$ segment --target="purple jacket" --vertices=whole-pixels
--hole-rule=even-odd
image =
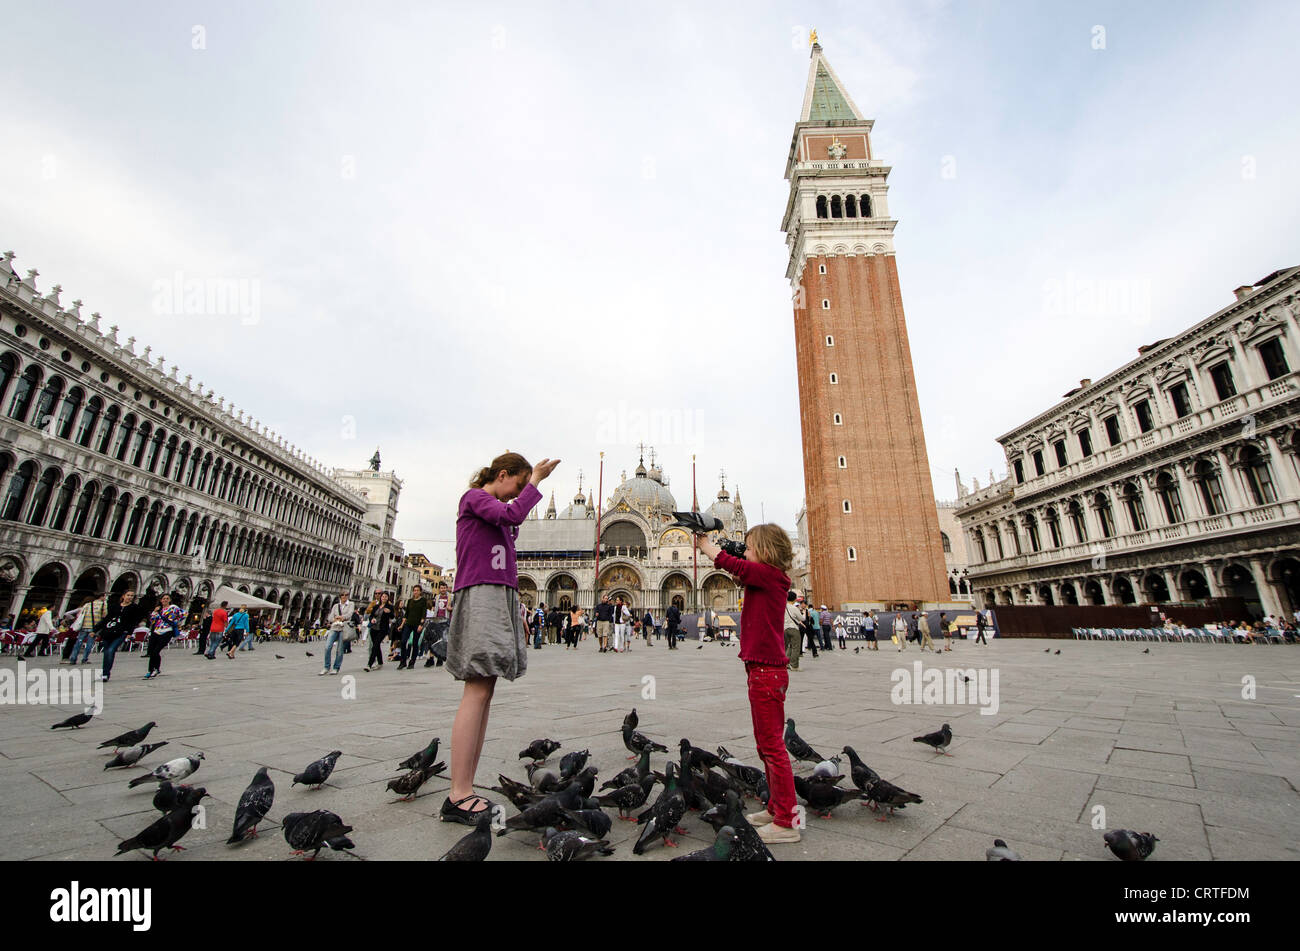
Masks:
[[[518,589],[515,543],[519,525],[543,496],[535,485],[527,483],[518,498],[507,504],[500,501],[483,489],[470,489],[461,498],[458,510],[456,534],[456,570],[454,591],[481,584],[499,584]]]

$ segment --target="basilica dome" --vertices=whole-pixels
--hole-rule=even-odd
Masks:
[[[626,501],[630,507],[640,510],[652,509],[661,512],[670,512],[676,510],[677,503],[663,480],[662,472],[657,466],[648,472],[642,462],[638,466],[632,479],[626,479],[614,490],[611,500],[612,507],[621,501]]]
[[[731,527],[735,514],[735,508],[724,485],[718,492],[717,500],[705,511],[721,520],[725,526]]]

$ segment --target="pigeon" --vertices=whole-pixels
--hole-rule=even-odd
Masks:
[[[973,682],[973,679],[963,674],[961,679],[963,683],[969,683]]]
[[[730,826],[735,832],[737,837],[731,852],[730,861],[775,861],[773,856],[754,828],[748,821],[742,809],[742,800],[736,792],[729,791],[723,804],[718,805],[703,813],[701,818],[713,825],[716,831],[720,831],[723,826]]]
[[[1057,649],[1054,653],[1054,655],[1059,655],[1061,654],[1061,650],[1059,649]]]
[[[306,653],[305,651],[306,656],[310,658],[315,656],[311,652],[307,651]]]
[[[568,824],[583,829],[601,839],[608,834],[612,826],[612,819],[599,808],[576,810],[565,810],[564,814]]]
[[[562,744],[550,738],[533,740],[526,748],[519,753],[518,759],[530,759],[536,761],[545,761],[549,755],[560,748]]]
[[[424,749],[408,757],[399,764],[399,768],[408,770],[419,769],[433,764],[437,758],[440,741],[440,737],[434,737]]]
[[[398,801],[410,801],[415,798],[419,788],[433,776],[445,771],[447,766],[443,760],[438,763],[412,769],[407,773],[388,782],[387,789],[403,797]]]
[[[628,786],[637,786],[649,773],[650,749],[645,749],[641,754],[636,764],[624,769],[614,777],[601,785],[600,789],[616,789]]]
[[[134,765],[141,759],[162,746],[167,745],[168,741],[163,741],[159,743],[137,745],[119,751],[105,764],[104,769],[115,768]]]
[[[880,776],[861,760],[853,748],[846,746],[841,751],[850,758],[851,766],[851,779],[855,786],[864,793],[869,784],[880,780]]]
[[[194,806],[200,800],[208,795],[202,787],[194,790],[195,796],[192,802],[185,802],[168,812],[137,835],[122,842],[118,845],[116,856],[135,849],[152,849],[152,860],[159,861],[157,853],[166,847],[179,852],[185,848],[174,844],[190,830],[194,819]]]
[[[713,845],[707,848],[676,857],[670,860],[674,862],[685,861],[730,861],[737,837],[735,830],[730,826],[724,826],[718,832]]]
[[[717,749],[722,762],[721,768],[730,775],[749,791],[756,796],[759,782],[765,780],[765,770],[760,768],[746,765],[729,753],[725,747],[719,745]]]
[[[498,777],[499,785],[489,788],[493,791],[503,794],[521,812],[543,797],[529,785],[520,783],[499,773]]]
[[[341,751],[335,750],[318,760],[310,764],[300,773],[294,776],[292,781],[291,786],[301,783],[319,789],[326,781],[331,774],[338,759],[342,755]]]
[[[870,784],[867,789],[863,798],[867,800],[873,810],[877,810],[877,804],[889,806],[889,816],[892,816],[895,808],[905,808],[906,804],[913,803],[922,804],[923,800],[920,796],[906,791],[884,780],[880,779]],[[879,821],[886,821],[886,817],[877,817]]]
[[[1159,839],[1151,833],[1140,833],[1124,829],[1107,831],[1103,837],[1106,845],[1114,855],[1124,861],[1143,861],[1153,853],[1155,844]]]
[[[830,782],[818,782],[795,775],[794,782],[797,794],[806,801],[812,811],[822,818],[831,818],[832,810],[850,799],[860,798],[860,794],[856,791],[841,788]]]
[[[683,739],[682,742],[689,751],[690,759],[690,765],[694,768],[700,770],[706,770],[716,767],[721,768],[723,764],[721,757],[701,748],[691,745],[688,740]]]
[[[829,759],[821,762],[814,768],[812,776],[815,778],[822,777],[831,778],[840,776],[839,764],[842,759],[838,756],[834,756]]]
[[[635,708],[631,708],[631,712],[624,716],[623,727],[635,730],[639,724],[639,717]]]
[[[69,728],[78,729],[93,719],[94,714],[88,712],[84,712],[72,716],[62,722],[54,724],[50,729]]]
[[[173,781],[184,779],[194,773],[199,767],[205,755],[201,752],[197,752],[188,756],[171,760],[157,767],[151,772],[138,777],[129,782],[128,787],[132,788],[151,781],[160,781],[164,780]]]
[[[570,752],[561,758],[560,765],[560,776],[562,780],[567,780],[583,769],[590,757],[590,750],[583,750]]]
[[[540,763],[535,762],[526,764],[525,769],[534,788],[541,792],[552,792],[559,783],[559,775],[552,769]]]
[[[100,750],[112,746],[115,750],[121,747],[131,747],[142,743],[152,729],[156,724],[153,720],[136,730],[129,731],[98,745]]]
[[[861,650],[860,646],[854,648],[854,654],[858,654]]]
[[[668,752],[667,747],[651,740],[636,730],[625,720],[622,732],[625,747],[633,754],[629,759],[637,759],[643,751]]]
[[[182,802],[192,798],[195,787],[182,784],[176,785],[164,780],[159,785],[152,802],[153,807],[159,811],[165,813],[174,809]]]
[[[491,850],[492,844],[491,825],[497,808],[485,809],[475,823],[473,830],[455,843],[439,860],[447,862],[480,862],[485,860]]]
[[[1044,650],[1045,653],[1050,653],[1051,651],[1051,649],[1049,648]]]
[[[536,802],[509,819],[497,829],[497,835],[502,836],[512,831],[540,831],[551,825],[559,826],[564,825],[564,810],[580,808],[581,797],[576,787],[571,787],[563,791],[554,793]]]
[[[353,830],[338,815],[326,810],[318,810],[308,813],[295,812],[286,816],[283,821],[284,838],[295,849],[293,854],[300,855],[310,850],[314,853],[306,861],[315,860],[321,850],[327,846],[332,850],[352,849],[356,846],[346,835]]]
[[[548,861],[561,862],[578,861],[597,855],[607,856],[613,854],[614,850],[605,839],[591,836],[578,830],[558,830],[552,826],[543,831],[542,840]]]
[[[785,745],[789,753],[797,760],[819,763],[827,758],[818,753],[795,732],[795,722],[792,718],[786,720],[786,728],[784,736]]]
[[[999,838],[994,840],[994,846],[986,850],[986,859],[991,862],[998,861],[1022,861],[1021,856],[1016,852],[1008,847],[1005,841]]]
[[[568,788],[571,785],[576,785],[584,799],[591,796],[595,787],[595,780],[598,774],[598,767],[591,765],[586,767],[579,773],[562,782],[557,786],[557,790]]]
[[[275,659],[285,659],[283,655],[274,654]]]
[[[914,741],[930,745],[935,751],[947,754],[946,749],[951,742],[952,736],[949,724],[945,723],[940,730],[923,736],[914,737]]]
[[[1150,649],[1149,648],[1145,648],[1143,652],[1144,654],[1148,654],[1150,653]]]
[[[639,808],[644,805],[653,786],[657,780],[652,776],[645,776],[639,784],[620,787],[603,796],[596,797],[596,801],[603,806],[616,806],[619,811],[619,818],[625,821],[635,821],[635,819],[626,815],[627,812]]]
[[[234,844],[257,835],[257,826],[266,815],[274,802],[275,790],[273,781],[269,778],[267,767],[262,766],[256,772],[251,783],[243,792],[238,802],[232,834],[226,844]]]
[[[652,807],[641,814],[637,820],[638,824],[644,826],[633,848],[633,854],[641,855],[656,838],[660,838],[666,846],[677,847],[669,838],[677,828],[686,811],[685,801],[677,785],[675,773],[676,765],[670,762],[666,768],[666,783],[664,791]]]

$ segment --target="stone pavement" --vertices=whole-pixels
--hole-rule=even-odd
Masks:
[[[1300,648],[1155,644],[1147,656],[1138,644],[1012,639],[981,646],[959,641],[951,654],[924,654],[925,666],[997,669],[1000,708],[991,716],[970,705],[894,705],[890,672],[922,659],[916,650],[806,655],[792,679],[786,708],[804,739],[827,756],[850,744],[881,776],[925,798],[883,823],[855,801],[839,808],[831,819],[810,818],[801,844],[772,847],[778,859],[977,860],[997,836],[1031,860],[1113,860],[1092,824],[1095,807],[1105,807],[1105,827],[1153,831],[1161,838],[1152,859],[1300,859]],[[460,688],[443,669],[361,671],[364,652],[347,655],[340,677],[318,677],[322,645],[262,645],[253,653],[209,661],[179,649],[166,652],[162,677],[146,683],[142,655],[120,655],[101,715],[81,730],[49,730],[75,708],[0,705],[0,859],[107,859],[120,841],[153,822],[152,783],[128,791],[127,782],[144,768],[104,771],[97,743],[150,720],[159,721],[149,739],[171,741],[144,761],[147,768],[197,748],[207,757],[191,781],[208,788],[208,829],[191,831],[173,860],[282,861],[292,858],[277,821],[289,812],[328,808],[353,825],[354,854],[322,852],[321,861],[436,858],[469,829],[435,818],[450,783],[436,777],[408,804],[385,790],[397,762],[439,735],[445,760]],[[599,655],[589,638],[576,654],[554,646],[531,652],[528,676],[498,686],[478,777],[480,789],[495,783],[497,772],[525,779],[517,753],[534,738],[552,736],[569,750],[589,748],[603,780],[628,764],[618,728],[629,707],[638,708],[641,731],[675,750],[681,736],[711,750],[720,743],[756,765],[742,666],[733,647],[687,642],[678,653],[640,645],[624,655]],[[260,839],[226,847],[238,798],[259,765],[267,765],[278,790]],[[333,748],[344,752],[328,785],[318,792],[290,786],[291,775]],[[679,850],[654,846],[643,860],[663,860],[710,843],[712,830],[689,812]],[[497,837],[489,860],[542,860],[532,835]],[[612,860],[634,860],[635,825],[614,821]],[[955,737],[946,757],[911,739],[949,722]],[[1257,700],[1241,699],[1245,676],[1255,678]],[[117,861],[144,861],[139,851]],[[52,657],[27,664],[49,668]]]

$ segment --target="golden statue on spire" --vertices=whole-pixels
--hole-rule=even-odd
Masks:
[[[817,32],[814,27],[810,33],[810,46],[818,45],[818,36]]]

